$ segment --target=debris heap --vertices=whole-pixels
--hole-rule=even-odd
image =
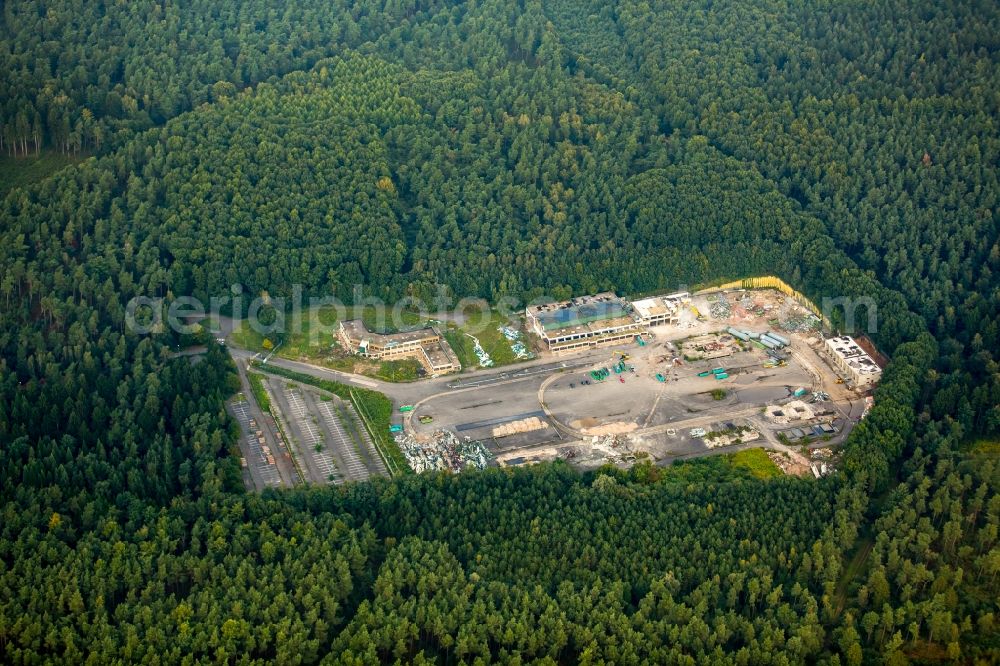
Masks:
[[[396,436],[396,441],[412,469],[417,472],[437,470],[447,470],[458,472],[471,467],[481,469],[485,468],[491,463],[492,457],[482,442],[468,439],[462,440],[448,430],[438,430],[429,436],[415,437],[401,433]]]
[[[498,329],[510,343],[511,349],[517,358],[522,359],[531,359],[534,355],[527,348],[522,339],[522,335],[520,331],[510,327],[502,326]]]
[[[492,367],[494,363],[490,356],[484,350],[478,338],[467,333],[466,335],[473,340],[474,346],[474,352],[478,360],[479,366],[485,368]]]
[[[732,306],[726,297],[722,296],[710,304],[710,310],[711,316],[716,319],[729,319],[732,313]]]

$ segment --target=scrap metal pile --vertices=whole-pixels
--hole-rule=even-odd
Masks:
[[[746,321],[750,321],[754,318],[759,318],[769,316],[775,310],[776,306],[766,300],[756,300],[754,296],[749,292],[743,294],[738,301],[736,307]]]
[[[732,307],[726,296],[721,296],[711,303],[710,310],[711,316],[716,319],[729,319],[732,314]]]
[[[803,315],[791,317],[780,322],[780,327],[783,331],[808,333],[820,329],[821,319],[812,313],[807,313]]]
[[[470,467],[482,469],[490,464],[492,457],[482,442],[469,440],[464,442],[451,432],[444,430],[437,430],[428,437],[423,435],[418,439],[412,436],[400,433],[396,437],[396,441],[411,468],[417,472],[436,470],[447,470],[458,472]]]

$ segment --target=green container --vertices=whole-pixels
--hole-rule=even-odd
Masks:
[[[708,371],[706,371],[698,373],[697,377],[706,377],[712,373]]]

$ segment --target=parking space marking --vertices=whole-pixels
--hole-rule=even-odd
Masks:
[[[308,409],[300,392],[296,388],[285,387],[285,397],[291,413],[303,436],[303,455],[308,456],[311,460],[315,469],[319,472],[321,478],[317,480],[323,483],[329,483],[340,484],[344,482],[344,478],[336,463],[325,439],[317,426],[313,421],[313,415]],[[318,451],[317,444],[321,447]]]
[[[376,448],[367,429],[362,425],[361,420],[352,404],[346,404],[347,410],[358,426],[358,430],[367,449],[371,467],[374,467],[374,471],[383,475],[389,476],[388,470],[382,457]]]
[[[256,430],[262,430],[259,426],[255,429],[249,411],[249,405],[245,400],[232,404],[232,410],[243,432],[246,445],[245,453],[248,466],[252,466],[267,487],[276,487],[283,485],[276,465],[268,462],[267,457],[259,438],[256,434]]]
[[[345,431],[339,417],[335,412],[330,402],[319,402],[319,409],[334,439],[346,467],[346,471],[354,480],[364,480],[370,477],[371,473],[359,456],[355,448],[355,444]]]

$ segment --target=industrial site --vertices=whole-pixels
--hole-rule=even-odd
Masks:
[[[523,334],[533,359],[503,368],[462,368],[436,326],[387,336],[373,333],[354,320],[341,324],[340,338],[358,354],[420,357],[429,378],[398,385],[279,359],[270,362],[380,391],[394,402],[390,434],[411,469],[417,472],[521,465],[561,459],[584,469],[609,464],[625,467],[642,460],[661,465],[684,459],[762,447],[784,473],[821,477],[836,470],[838,446],[871,405],[871,391],[882,371],[868,343],[845,336],[824,337],[822,320],[811,303],[788,288],[750,288],[732,285],[695,293],[677,292],[628,300],[609,292],[527,307],[519,320],[506,326]],[[296,463],[287,472],[289,486],[295,474],[313,483],[334,483],[387,473],[386,466],[348,404],[330,403],[301,386],[287,386],[272,378],[264,382],[273,414],[275,447]],[[261,459],[259,448],[265,441],[248,436],[247,460]],[[273,473],[259,469],[254,475],[266,486],[282,483]]]

